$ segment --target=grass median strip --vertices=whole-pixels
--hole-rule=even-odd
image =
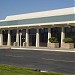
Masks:
[[[0,75],[67,75],[65,74],[60,74],[56,73],[44,72],[34,71],[36,70],[32,69],[21,67],[8,65],[4,64],[0,64]]]

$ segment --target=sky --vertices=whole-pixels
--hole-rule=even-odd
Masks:
[[[5,17],[7,16],[21,14],[29,13],[43,11],[51,10],[64,8],[73,7],[74,7],[74,4],[75,0],[0,0],[0,20],[3,19],[7,18]]]

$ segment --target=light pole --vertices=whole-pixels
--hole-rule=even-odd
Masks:
[[[20,31],[20,49],[21,47],[21,39],[22,33]]]

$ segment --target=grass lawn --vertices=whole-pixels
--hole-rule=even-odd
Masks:
[[[39,72],[35,71],[32,69],[30,69],[22,67],[14,66],[2,64],[0,64],[0,75],[66,75],[64,74],[60,74],[47,72],[46,73],[44,72]]]

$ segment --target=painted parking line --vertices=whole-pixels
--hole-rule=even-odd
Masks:
[[[13,57],[23,57],[25,56],[20,56],[10,55],[6,55],[4,56]]]
[[[59,61],[66,62],[72,62],[70,63],[74,62],[75,62],[75,61],[71,61],[61,60],[52,59],[42,58],[44,60],[56,61],[57,61],[61,62]]]

